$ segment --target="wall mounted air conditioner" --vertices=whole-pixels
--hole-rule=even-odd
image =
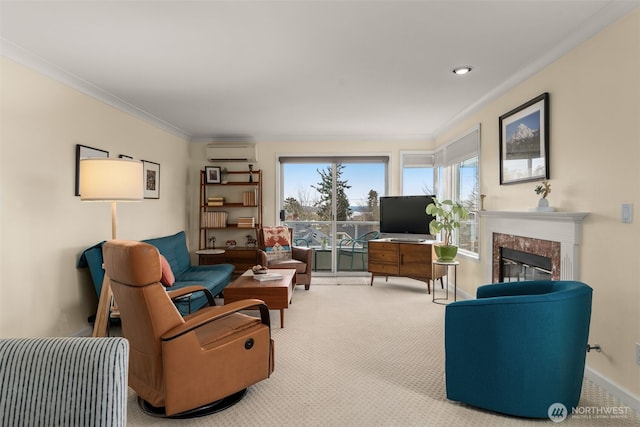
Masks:
[[[257,148],[255,143],[237,142],[227,142],[223,143],[212,143],[207,146],[206,152],[207,158],[209,162],[257,162],[258,158],[257,153]]]

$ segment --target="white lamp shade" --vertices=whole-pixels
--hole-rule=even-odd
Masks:
[[[103,158],[80,159],[80,196],[82,201],[126,201],[143,200],[143,168],[141,162],[127,159]]]

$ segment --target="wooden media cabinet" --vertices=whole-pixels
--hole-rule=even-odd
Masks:
[[[400,277],[407,277],[427,282],[427,292],[431,294],[430,281],[440,279],[442,285],[442,277],[447,274],[446,267],[432,264],[437,258],[433,246],[440,243],[433,241],[389,238],[383,239],[370,240],[368,244],[368,270],[371,274],[371,286],[376,275]]]

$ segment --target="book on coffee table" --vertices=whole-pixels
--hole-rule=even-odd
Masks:
[[[264,274],[254,274],[254,279],[260,281],[277,280],[282,279],[282,275],[278,273],[268,273]]]

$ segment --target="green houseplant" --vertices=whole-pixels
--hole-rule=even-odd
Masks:
[[[439,261],[453,261],[457,255],[458,247],[453,245],[452,236],[453,231],[460,227],[460,221],[468,218],[469,212],[461,203],[448,200],[439,201],[435,196],[432,202],[427,206],[425,210],[428,215],[435,216],[429,225],[431,234],[437,234],[443,231],[443,245],[433,246]]]

